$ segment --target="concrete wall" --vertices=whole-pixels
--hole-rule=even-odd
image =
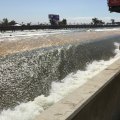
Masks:
[[[35,119],[38,120],[120,120],[120,59],[99,74],[90,80],[83,86],[79,88],[71,94],[66,97],[41,114]]]

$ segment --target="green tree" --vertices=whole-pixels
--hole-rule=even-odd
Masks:
[[[26,26],[31,26],[31,22],[26,24],[28,25]]]
[[[7,18],[4,18],[2,22],[3,27],[4,26],[8,26],[9,23]]]
[[[50,22],[51,25],[53,26],[57,25],[57,22],[55,20],[51,19]]]
[[[16,23],[17,22],[13,20],[9,22],[9,24],[10,26],[14,26]]]
[[[63,25],[67,25],[67,20],[65,19],[62,20]]]
[[[101,20],[98,20],[98,25],[102,25],[106,23]]]
[[[98,19],[99,18],[93,18],[92,21],[93,25],[104,25],[106,23],[104,22],[103,21]]]
[[[98,18],[93,18],[92,21],[94,25],[97,25],[98,23]]]
[[[111,23],[114,25],[115,24],[115,20],[113,19],[111,19]]]
[[[63,26],[67,25],[67,21],[68,20],[64,19],[58,23],[60,24],[58,25],[65,25]]]

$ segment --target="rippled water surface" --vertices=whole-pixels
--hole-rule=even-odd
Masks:
[[[64,46],[54,48],[44,49],[33,50],[32,52],[26,52],[20,53],[2,58],[0,58],[0,107],[1,111],[0,116],[0,120],[34,120],[35,117],[46,109],[66,96],[76,89],[84,84],[94,76],[99,73],[111,64],[120,58],[120,38],[112,39],[106,39],[102,41],[98,40],[99,41],[81,44]]]

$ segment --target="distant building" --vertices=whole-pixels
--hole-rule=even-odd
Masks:
[[[13,26],[22,26],[18,23],[17,23]]]
[[[60,20],[60,16],[58,15],[53,14],[49,14],[48,17],[51,24],[52,25],[58,25]]]

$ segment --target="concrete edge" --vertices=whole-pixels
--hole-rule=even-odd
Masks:
[[[81,87],[77,89],[72,93],[57,103],[55,104],[45,111],[38,116],[37,116],[35,120],[69,120],[73,118],[83,107],[87,104],[99,93],[110,83],[113,79],[114,78],[120,73],[120,59],[114,63],[104,70],[99,74],[94,77]]]

